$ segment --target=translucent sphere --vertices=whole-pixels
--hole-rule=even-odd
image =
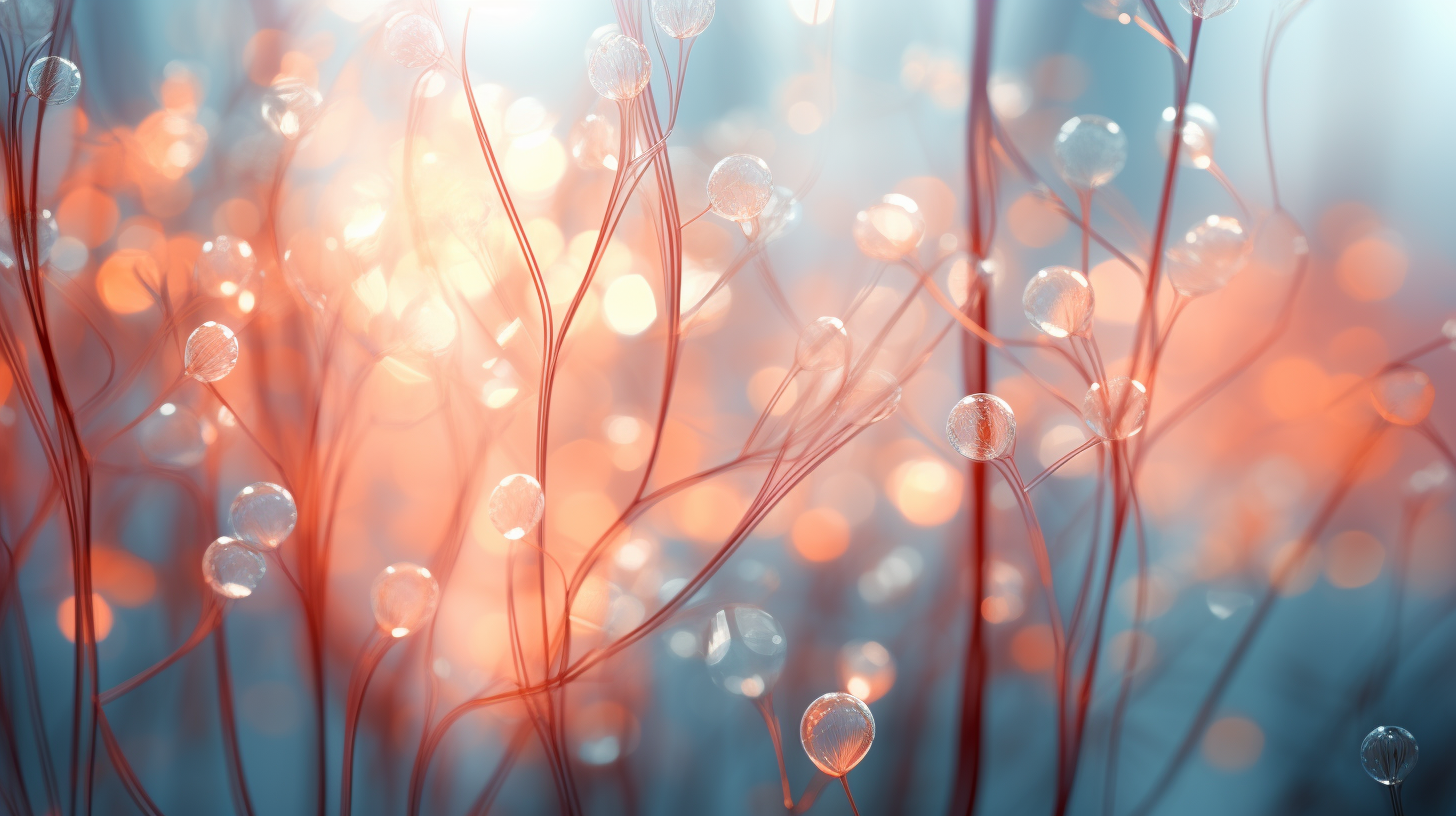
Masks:
[[[1249,236],[1237,220],[1226,216],[1210,215],[1186,232],[1182,241],[1169,249],[1167,270],[1170,281],[1176,290],[1186,296],[1193,297],[1219,290],[1246,264],[1252,246]]]
[[[1377,411],[1389,422],[1400,425],[1411,426],[1421,423],[1429,414],[1435,398],[1435,391],[1430,379],[1426,373],[1412,366],[1401,365],[1379,375],[1371,385],[1372,400]]]
[[[1086,334],[1091,328],[1094,311],[1094,293],[1086,278],[1077,270],[1064,266],[1051,266],[1037,272],[1028,283],[1023,294],[1023,309],[1028,321],[1041,332],[1056,338],[1064,338],[1074,334]]]
[[[518,473],[506,477],[493,490],[488,500],[488,515],[494,527],[507,539],[514,540],[522,538],[538,524],[544,512],[545,500],[541,484],[530,475]]]
[[[411,13],[399,17],[389,24],[385,44],[386,51],[392,60],[406,68],[423,68],[433,65],[445,55],[445,45],[442,34],[434,21],[422,14]]]
[[[850,694],[866,703],[871,703],[880,698],[893,687],[896,677],[895,661],[888,650],[878,642],[858,640],[846,644],[839,652],[837,666],[841,686]]]
[[[1016,429],[1014,413],[1005,400],[990,394],[981,393],[966,396],[954,406],[948,417],[946,432],[948,440],[961,456],[977,461],[990,461],[1008,457],[1014,448]]]
[[[1399,785],[1416,765],[1419,753],[1418,746],[1411,733],[1403,728],[1394,726],[1378,726],[1363,739],[1360,750],[1362,767],[1373,780],[1385,785]]]
[[[35,231],[37,259],[40,264],[46,263],[59,236],[58,223],[50,210],[42,208],[39,212],[39,218],[30,219],[34,223],[21,223],[22,230],[27,230],[33,227]],[[19,255],[14,246],[10,220],[7,216],[0,219],[0,264],[8,267],[14,264]]]
[[[1286,211],[1276,210],[1263,218],[1255,231],[1251,246],[1251,255],[1260,267],[1286,276],[1291,275],[1309,258],[1309,243],[1307,237],[1298,223]]]
[[[435,612],[439,598],[439,586],[428,569],[408,562],[400,562],[386,567],[371,584],[371,608],[378,624],[383,631],[396,638],[404,637],[428,622]]]
[[[898,407],[902,394],[900,383],[892,374],[878,369],[869,369],[863,373],[851,387],[838,408],[838,413],[854,425],[865,426],[879,422],[891,416]]]
[[[686,39],[698,36],[707,28],[715,13],[715,0],[654,0],[652,7],[653,19],[662,30],[671,37],[678,39]]]
[[[847,365],[850,357],[851,342],[843,323],[838,318],[826,316],[815,319],[802,331],[796,348],[795,361],[800,368],[807,371],[831,371]]]
[[[248,241],[225,235],[220,235],[212,240],[203,243],[195,267],[196,278],[202,289],[211,295],[228,297],[238,294],[250,280],[256,268],[257,259]]]
[[[1210,19],[1231,10],[1237,4],[1238,0],[1180,0],[1180,5],[1184,10],[1197,17],[1205,19]]]
[[[1072,118],[1063,124],[1054,141],[1054,161],[1056,168],[1069,185],[1080,190],[1091,190],[1107,184],[1124,168],[1127,157],[1127,137],[1118,124],[1104,117],[1093,115],[1080,115]]]
[[[296,139],[313,124],[322,106],[322,96],[318,91],[298,80],[286,79],[275,84],[264,94],[260,107],[261,116],[277,132],[289,140]]]
[[[924,220],[915,201],[903,195],[892,194],[883,197],[882,201],[858,213],[853,228],[853,235],[857,248],[870,258],[885,261],[894,261],[913,253],[923,237],[926,228]]]
[[[731,693],[755,699],[771,690],[783,668],[787,651],[787,640],[782,628],[769,613],[757,607],[748,605],[730,605],[717,611],[711,620],[707,637],[705,662],[715,683]]]
[[[617,34],[605,38],[592,54],[589,62],[588,75],[592,86],[602,97],[615,101],[625,101],[635,98],[644,90],[650,80],[651,64],[649,53],[643,44],[628,36]]]
[[[202,560],[202,571],[204,579],[213,591],[225,598],[236,599],[247,597],[255,590],[266,572],[266,562],[263,555],[236,539],[222,535],[207,547]]]
[[[241,489],[230,506],[229,515],[234,534],[239,538],[253,545],[275,549],[291,534],[297,522],[297,509],[293,498],[288,490],[276,484],[265,482],[256,482]]]
[[[591,170],[604,168],[615,171],[618,166],[617,151],[619,146],[616,129],[606,117],[593,114],[587,116],[573,127],[569,137],[571,155],[579,167]]]
[[[1181,163],[1201,169],[1206,169],[1212,165],[1214,148],[1218,133],[1218,123],[1211,110],[1201,104],[1189,103],[1184,108],[1183,142],[1179,150],[1179,159]],[[1166,158],[1172,145],[1174,124],[1177,112],[1174,107],[1168,107],[1163,110],[1156,133],[1156,142]]]
[[[1148,402],[1145,385],[1124,376],[1110,379],[1105,388],[1101,383],[1093,383],[1085,395],[1082,405],[1084,422],[1101,438],[1111,440],[1124,439],[1140,433],[1145,422]]]
[[[201,382],[215,382],[227,376],[236,366],[239,356],[239,342],[230,328],[209,320],[189,334],[184,351],[184,370],[187,375]]]
[[[843,777],[859,763],[869,751],[875,737],[875,724],[873,716],[864,702],[850,694],[835,692],[821,696],[810,704],[801,719],[800,734],[802,744],[811,761],[825,774],[836,777]]]
[[[79,93],[82,80],[80,71],[76,65],[67,59],[57,56],[47,56],[34,61],[28,70],[26,80],[28,92],[47,105],[60,105],[70,101]]]
[[[774,192],[772,175],[766,163],[758,157],[746,154],[733,154],[719,161],[710,173],[707,185],[707,199],[713,212],[726,219],[739,222],[751,220],[763,212]]]
[[[802,219],[802,205],[795,197],[792,190],[782,186],[774,187],[768,202],[758,217],[758,235],[749,237],[760,238],[765,242],[773,241],[791,232]]]
[[[208,444],[215,438],[215,430],[187,407],[166,402],[139,424],[137,431],[139,444],[145,457],[154,464],[169,468],[187,468],[199,464],[205,455]]]

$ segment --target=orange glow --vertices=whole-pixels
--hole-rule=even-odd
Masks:
[[[962,475],[937,458],[923,458],[904,463],[893,470],[887,480],[886,489],[892,502],[907,520],[918,526],[937,526],[950,520],[959,512],[964,479]]]
[[[103,303],[112,311],[119,314],[133,314],[149,308],[157,302],[155,292],[159,293],[161,274],[156,262],[149,253],[134,249],[119,249],[100,266],[96,276],[96,289]]]
[[[1266,406],[1276,418],[1288,420],[1298,418],[1322,408],[1327,396],[1327,375],[1317,362],[1307,358],[1290,356],[1278,359],[1267,366],[1261,379],[1261,392]]]
[[[749,380],[747,386],[747,394],[750,404],[756,412],[762,412],[778,391],[788,373],[786,369],[775,366],[770,366],[759,370]],[[771,416],[781,416],[792,408],[797,399],[798,393],[797,382],[790,381],[784,388],[770,412]]]
[[[285,32],[273,29],[261,29],[250,38],[243,49],[243,64],[247,66],[248,75],[252,82],[260,86],[269,86],[278,72],[285,45]]]
[[[113,614],[111,608],[99,594],[93,593],[92,609],[95,636],[98,643],[106,639],[113,627]],[[57,623],[62,634],[69,642],[75,642],[76,637],[75,620],[76,609],[74,594],[64,599],[59,605],[57,613]]]
[[[689,489],[670,502],[672,518],[684,535],[697,542],[715,545],[727,537],[741,517],[745,506],[739,494],[728,485],[717,482],[709,482]]]
[[[90,248],[95,248],[112,237],[119,219],[119,212],[116,202],[105,193],[95,188],[82,186],[71,191],[61,203],[55,213],[58,224],[62,233],[80,240]]]
[[[256,235],[261,225],[261,216],[256,205],[246,199],[234,198],[223,202],[216,210],[212,219],[214,232],[250,239]]]
[[[1033,624],[1020,628],[1012,638],[1010,646],[1013,659],[1017,666],[1024,672],[1034,674],[1049,671],[1055,664],[1055,643],[1051,627],[1041,624]]]
[[[156,583],[155,571],[148,562],[124,550],[109,547],[95,546],[92,550],[92,580],[97,589],[106,591],[118,605],[125,607],[139,607],[151,601],[155,595]]]
[[[0,405],[4,404],[14,383],[14,376],[8,366],[4,361],[0,361]]]
[[[1036,248],[1048,246],[1062,237],[1067,232],[1068,222],[1049,203],[1032,193],[1026,193],[1016,200],[1007,212],[1008,226],[1013,236],[1025,246]]]
[[[1354,299],[1367,302],[1383,300],[1395,294],[1401,287],[1405,279],[1409,263],[1406,253],[1399,247],[1390,241],[1377,236],[1370,236],[1356,241],[1348,246],[1338,259],[1335,270],[1336,278],[1341,288]]]
[[[798,516],[792,526],[790,536],[795,551],[806,560],[817,563],[831,561],[842,555],[848,548],[851,536],[850,525],[841,514],[831,508],[821,507],[808,510]]]
[[[1227,716],[1212,722],[1205,734],[1201,746],[1204,759],[1211,765],[1223,771],[1241,771],[1253,765],[1261,755],[1265,739],[1262,729],[1253,720],[1239,716]]]
[[[1325,564],[1325,577],[1332,585],[1344,589],[1358,588],[1374,581],[1381,573],[1385,551],[1380,541],[1368,533],[1356,529],[1335,535],[1328,543]]]

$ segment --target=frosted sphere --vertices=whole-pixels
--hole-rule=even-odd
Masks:
[[[1371,394],[1376,410],[1389,422],[1400,425],[1409,426],[1417,425],[1426,419],[1430,412],[1435,398],[1435,391],[1428,374],[1412,366],[1401,365],[1379,375],[1371,385]]]
[[[902,396],[901,386],[892,374],[878,369],[869,369],[863,373],[851,387],[838,408],[839,414],[854,425],[865,426],[879,422],[891,416],[898,407]]]
[[[570,152],[577,165],[583,169],[603,169],[616,170],[618,166],[617,151],[619,146],[616,130],[610,120],[603,116],[593,114],[587,116],[574,126],[569,136]]]
[[[264,95],[260,107],[261,116],[278,133],[288,139],[296,139],[313,124],[322,106],[322,97],[318,91],[297,80],[287,79],[274,84]]]
[[[836,662],[841,685],[848,693],[868,704],[880,698],[893,687],[896,677],[895,661],[888,650],[877,641],[860,641],[848,642],[840,651]]]
[[[1063,124],[1054,140],[1054,161],[1058,171],[1069,185],[1080,190],[1091,190],[1107,184],[1123,169],[1127,158],[1127,137],[1118,124],[1104,117],[1093,115],[1075,116]]]
[[[867,754],[875,738],[875,724],[873,716],[864,702],[850,694],[836,692],[823,695],[810,704],[801,719],[800,734],[802,744],[811,761],[823,772],[831,776],[842,777],[855,767]]]
[[[771,690],[783,668],[787,651],[787,640],[782,628],[769,613],[757,607],[746,605],[731,605],[717,611],[711,619],[707,638],[705,662],[715,683],[731,693],[755,699]]]
[[[590,84],[604,98],[616,101],[625,101],[635,98],[644,90],[650,80],[651,63],[648,51],[643,44],[628,36],[617,34],[605,38],[590,57],[588,73]]]
[[[411,12],[389,23],[385,44],[386,51],[392,60],[406,68],[422,68],[435,64],[445,54],[445,45],[441,32],[433,20],[421,14]]]
[[[538,524],[544,512],[545,500],[541,484],[530,475],[518,473],[506,477],[493,490],[488,501],[488,514],[493,525],[506,539],[515,540],[522,538]]]
[[[746,154],[733,154],[719,161],[710,173],[707,185],[707,199],[713,212],[726,219],[741,222],[755,218],[763,212],[774,192],[772,175],[766,163],[758,157]]]
[[[948,417],[946,432],[948,440],[959,454],[973,460],[985,462],[1008,457],[1014,448],[1016,429],[1014,413],[1005,400],[990,394],[981,393],[966,396],[954,406]]]
[[[209,587],[224,598],[237,599],[249,596],[257,587],[266,572],[266,561],[260,553],[235,538],[223,536],[218,538],[207,547],[202,560],[202,574]]]
[[[239,356],[239,342],[230,328],[209,320],[189,334],[184,351],[184,370],[187,375],[201,382],[215,382],[227,376],[236,366]]]
[[[1218,123],[1211,110],[1201,104],[1189,103],[1184,108],[1183,140],[1179,150],[1179,163],[1205,170],[1212,165],[1214,148],[1218,133]],[[1172,146],[1173,128],[1177,112],[1174,107],[1168,107],[1163,110],[1156,133],[1156,141],[1165,158]]]
[[[80,71],[76,65],[67,59],[57,56],[49,56],[38,59],[32,63],[27,73],[26,82],[28,92],[48,105],[60,105],[70,101],[79,93],[82,80]]]
[[[187,407],[166,402],[139,424],[137,431],[139,444],[145,457],[152,463],[163,467],[180,469],[195,466],[202,461],[208,445],[215,436],[215,430]]]
[[[774,187],[769,200],[758,217],[759,236],[765,242],[773,241],[791,232],[802,219],[802,205],[795,197],[793,191],[785,187]]]
[[[239,293],[250,280],[256,268],[257,259],[248,241],[225,235],[221,235],[203,244],[195,266],[195,273],[199,286],[210,295],[230,297]]]
[[[275,549],[291,534],[297,524],[297,508],[291,493],[281,486],[266,482],[256,482],[241,489],[230,506],[229,517],[235,536],[254,545]]]
[[[843,324],[838,318],[825,316],[816,319],[802,330],[796,349],[795,363],[805,371],[832,371],[844,366],[849,362],[851,342]]]
[[[400,562],[387,567],[376,577],[371,587],[371,608],[378,624],[383,631],[396,638],[404,637],[428,622],[435,612],[439,598],[439,586],[428,569],[408,562]]]
[[[1193,297],[1219,290],[1246,264],[1252,245],[1248,234],[1237,219],[1225,216],[1211,215],[1186,232],[1182,240],[1168,251],[1168,276],[1176,290],[1186,296]]]
[[[1137,434],[1142,430],[1146,417],[1148,402],[1145,386],[1139,382],[1125,377],[1114,377],[1105,386],[1101,383],[1093,383],[1085,395],[1082,405],[1083,418],[1087,426],[1102,439],[1121,440]]]
[[[1360,747],[1361,763],[1365,771],[1376,781],[1385,785],[1399,785],[1416,765],[1419,753],[1418,746],[1411,733],[1403,728],[1394,726],[1378,726],[1365,737]]]
[[[1064,266],[1051,266],[1037,272],[1027,284],[1022,299],[1024,313],[1030,323],[1041,332],[1056,338],[1064,338],[1074,334],[1086,334],[1091,328],[1094,311],[1094,294],[1086,278],[1077,270]]]
[[[38,218],[28,219],[34,223],[21,223],[22,232],[34,227],[38,259],[39,264],[46,263],[59,236],[58,224],[50,209],[41,209]],[[14,264],[20,253],[14,249],[11,220],[7,216],[0,219],[0,264],[8,268]]]
[[[1238,0],[1180,0],[1180,6],[1194,16],[1205,19],[1210,19],[1229,11],[1237,4]]]
[[[871,258],[884,261],[894,261],[913,253],[924,235],[926,226],[917,204],[907,196],[891,194],[884,197],[882,201],[858,213],[853,228],[854,241],[862,253]]]
[[[698,36],[707,28],[715,13],[715,0],[654,0],[652,7],[653,19],[668,36],[678,39],[686,39]]]

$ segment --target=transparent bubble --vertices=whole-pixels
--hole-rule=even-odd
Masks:
[[[802,221],[802,205],[794,196],[793,191],[785,187],[774,187],[768,202],[759,215],[757,221],[757,234],[748,236],[755,239],[760,238],[766,243],[782,237],[792,231]]]
[[[1111,440],[1121,440],[1135,435],[1143,429],[1148,405],[1148,400],[1144,384],[1122,376],[1110,379],[1105,388],[1102,383],[1093,383],[1085,395],[1082,405],[1084,422],[1100,437]]]
[[[31,227],[35,229],[36,246],[39,264],[43,264],[48,261],[52,250],[59,236],[58,224],[50,209],[41,209],[39,218],[27,219],[34,223],[22,224],[22,231]],[[0,218],[0,264],[8,268],[14,264],[19,253],[15,250],[12,233],[12,226],[9,217]]]
[[[399,17],[389,24],[385,44],[387,54],[398,64],[408,68],[421,68],[433,65],[445,55],[445,44],[438,26],[430,18],[418,13],[411,13]]]
[[[965,397],[954,406],[949,415],[946,430],[947,438],[958,453],[975,461],[990,461],[1008,457],[1014,448],[1016,429],[1015,417],[1011,407],[1002,399],[991,394],[979,393]]]
[[[378,624],[383,631],[396,638],[404,637],[428,622],[435,612],[439,598],[439,586],[428,569],[408,562],[400,562],[386,567],[372,583],[370,596],[371,608]]]
[[[1183,142],[1179,150],[1180,163],[1205,170],[1212,165],[1214,148],[1218,133],[1218,123],[1211,110],[1201,104],[1189,103],[1184,108]],[[1176,119],[1176,108],[1168,107],[1163,110],[1156,133],[1155,140],[1165,158],[1172,146],[1173,126]]]
[[[228,297],[238,294],[247,284],[256,269],[257,259],[248,241],[226,235],[220,235],[212,240],[203,243],[195,267],[196,278],[202,289],[211,295]]]
[[[1307,260],[1309,253],[1309,242],[1302,229],[1292,216],[1282,210],[1277,210],[1263,218],[1253,236],[1251,255],[1261,267],[1280,274],[1291,275]]]
[[[842,777],[855,767],[869,751],[875,736],[875,724],[873,716],[864,702],[850,694],[835,692],[821,696],[810,704],[801,719],[800,734],[802,744],[811,761],[823,772],[831,776]]]
[[[652,6],[653,18],[660,28],[671,37],[678,39],[686,39],[698,36],[706,29],[713,18],[715,10],[715,0],[654,0]]]
[[[857,640],[849,642],[840,651],[836,662],[841,686],[850,694],[866,703],[871,703],[880,698],[893,687],[896,677],[895,661],[888,650],[876,641]]]
[[[1210,19],[1229,11],[1237,4],[1238,0],[1180,0],[1180,5],[1184,10],[1197,17],[1205,19]]]
[[[187,468],[199,464],[205,455],[208,444],[215,438],[215,430],[187,407],[166,402],[139,424],[137,431],[139,444],[145,457],[154,464],[170,468]]]
[[[900,383],[892,374],[878,369],[869,369],[863,373],[851,387],[838,408],[838,413],[853,424],[862,426],[877,423],[891,416],[898,407],[902,395]]]
[[[71,101],[79,92],[82,80],[80,71],[76,65],[67,59],[57,56],[47,56],[36,60],[31,64],[26,79],[28,92],[48,105],[60,105]]]
[[[276,131],[287,139],[296,139],[314,123],[322,107],[322,96],[318,91],[300,81],[293,79],[286,79],[271,86],[263,96],[260,107],[261,116]]]
[[[1404,728],[1393,726],[1378,726],[1367,735],[1362,742],[1360,750],[1362,767],[1373,780],[1385,785],[1399,785],[1416,765],[1419,754],[1418,746],[1412,734]]]
[[[1127,137],[1118,124],[1104,117],[1093,115],[1074,116],[1063,124],[1054,141],[1054,162],[1058,171],[1069,185],[1080,190],[1091,190],[1107,184],[1124,168],[1127,157]]]
[[[297,509],[291,493],[281,486],[266,482],[257,482],[242,488],[230,506],[229,515],[232,528],[237,537],[254,545],[275,549],[292,533],[297,522]]]
[[[1377,411],[1389,422],[1400,425],[1411,426],[1421,423],[1429,414],[1435,399],[1435,391],[1428,374],[1410,365],[1400,365],[1377,376],[1371,386],[1372,400]]]
[[[488,501],[488,514],[493,525],[506,539],[515,540],[522,538],[538,524],[544,512],[545,500],[541,484],[530,475],[518,473],[504,478],[492,492]]]
[[[853,236],[857,247],[868,257],[884,261],[894,261],[913,253],[923,237],[926,226],[916,201],[902,195],[892,194],[884,196],[880,202],[858,213],[853,228]]]
[[[603,116],[592,114],[587,116],[573,127],[569,137],[571,155],[581,169],[602,169],[616,170],[618,166],[617,151],[619,147],[616,129],[609,119]]]
[[[1041,332],[1056,338],[1064,338],[1074,334],[1086,334],[1091,328],[1094,311],[1094,293],[1087,280],[1079,271],[1065,266],[1051,266],[1037,272],[1027,284],[1022,299],[1024,313],[1030,323]]]
[[[1233,217],[1210,215],[1186,232],[1182,240],[1169,249],[1167,270],[1170,281],[1177,291],[1188,297],[1194,297],[1220,290],[1246,264],[1252,247],[1249,237],[1239,222]]]
[[[734,604],[718,610],[711,619],[707,635],[705,662],[714,681],[730,693],[755,698],[771,691],[783,668],[787,651],[787,640],[782,628],[769,613],[755,606]]]
[[[184,348],[184,370],[187,375],[201,382],[215,382],[227,376],[237,365],[239,354],[239,343],[231,329],[212,320],[202,324],[189,335]]]
[[[262,554],[251,548],[241,541],[227,536],[222,536],[213,541],[207,548],[202,559],[202,574],[209,587],[224,598],[237,599],[252,595],[266,572],[266,562]]]
[[[760,215],[769,203],[774,191],[772,175],[766,163],[758,157],[746,154],[735,154],[726,157],[718,162],[710,173],[707,185],[707,198],[713,212],[726,219],[740,222],[752,219]]]
[[[603,97],[615,101],[625,101],[635,98],[644,90],[650,80],[651,62],[648,51],[643,44],[628,36],[617,34],[606,37],[592,54],[589,62],[588,77],[593,88]]]
[[[850,357],[851,342],[843,323],[838,318],[825,316],[816,319],[802,331],[795,353],[796,365],[807,371],[831,371],[847,365]]]

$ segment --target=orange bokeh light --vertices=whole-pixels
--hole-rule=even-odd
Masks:
[[[846,551],[850,542],[851,532],[849,522],[833,508],[819,507],[802,512],[791,526],[790,537],[795,551],[806,560],[817,563],[834,560]]]
[[[93,625],[97,643],[106,640],[113,626],[113,613],[106,601],[98,593],[93,593],[92,598]],[[76,635],[75,620],[76,608],[74,595],[66,597],[59,605],[57,612],[57,623],[62,634],[69,642],[75,642]]]

